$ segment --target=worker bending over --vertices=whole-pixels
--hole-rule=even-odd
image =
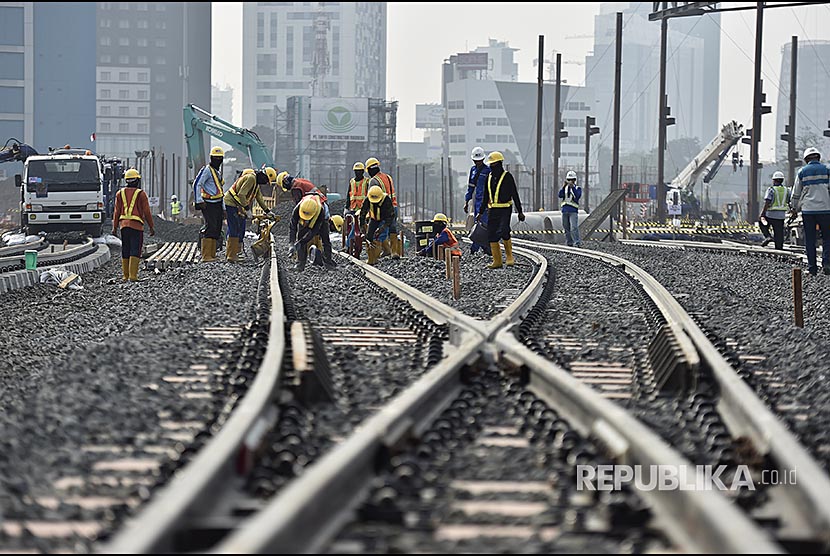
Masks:
[[[490,173],[487,179],[488,230],[490,247],[492,252],[493,262],[487,267],[493,269],[502,267],[502,257],[499,242],[500,238],[505,246],[506,260],[507,266],[511,266],[515,263],[512,251],[512,241],[510,235],[510,226],[514,201],[517,210],[519,220],[524,222],[525,218],[521,204],[516,183],[512,175],[503,168],[504,157],[501,152],[494,151],[489,154],[487,161],[490,168]]]
[[[261,191],[261,185],[269,184],[273,186],[276,182],[277,174],[276,170],[270,167],[266,167],[262,170],[245,170],[224,195],[224,201],[228,226],[228,241],[226,249],[226,259],[230,262],[237,262],[243,241],[246,227],[247,212],[251,209],[254,198],[265,214],[271,214],[271,210],[267,207]]]
[[[194,180],[194,190],[195,208],[201,211],[206,223],[206,227],[201,246],[202,262],[215,262],[217,243],[221,234],[224,217],[223,196],[224,180],[222,176],[222,166],[224,158],[224,151],[219,147],[215,147],[211,149],[209,164],[201,169]]]
[[[418,254],[422,256],[427,256],[431,254],[436,246],[444,245],[449,248],[456,248],[459,244],[455,236],[448,226],[448,217],[442,213],[437,213],[433,218],[433,231],[437,232],[435,236],[428,246],[420,250]]]
[[[294,208],[290,223],[289,238],[292,254],[296,252],[298,261],[294,268],[299,272],[304,271],[308,258],[309,243],[317,238],[322,242],[323,252],[323,264],[330,269],[336,266],[332,259],[332,251],[329,227],[330,227],[328,215],[321,196],[310,192]]]
[[[291,176],[288,172],[285,171],[280,173],[277,177],[276,183],[286,192],[290,192],[293,201],[295,205],[299,203],[306,194],[315,193],[321,198],[324,203],[328,200],[326,197],[313,183],[308,180]]]
[[[113,236],[120,228],[122,245],[122,265],[123,281],[138,281],[139,266],[143,243],[143,235],[145,223],[149,226],[151,236],[155,235],[153,218],[150,209],[148,197],[141,188],[141,178],[139,172],[133,168],[129,168],[125,174],[126,187],[120,190],[116,196],[113,218]]]
[[[384,255],[392,254],[394,258],[398,258],[400,250],[397,234],[398,230],[397,224],[398,212],[398,204],[394,184],[391,176],[380,171],[380,163],[377,158],[371,157],[365,162],[365,167],[370,177],[368,184],[369,188],[376,186],[381,187],[386,194],[390,197],[393,209],[394,215],[392,222],[389,229],[389,242],[383,242],[382,247]]]
[[[369,265],[375,265],[383,249],[389,249],[389,233],[394,223],[395,213],[391,197],[380,187],[376,185],[370,188],[360,213],[360,230],[366,230],[366,237],[369,244],[367,251]]]

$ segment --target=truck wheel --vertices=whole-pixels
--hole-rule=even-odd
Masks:
[[[92,225],[87,227],[86,231],[91,237],[96,238],[103,236],[103,225]]]
[[[37,235],[44,230],[44,226],[34,225],[30,225],[32,224],[28,225],[27,224],[26,231],[27,235]]]

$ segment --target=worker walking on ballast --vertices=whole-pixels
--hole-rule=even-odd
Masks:
[[[300,202],[295,207],[290,221],[289,236],[290,248],[292,252],[296,252],[298,262],[294,268],[299,272],[303,272],[307,263],[309,243],[318,238],[322,241],[323,253],[323,263],[328,269],[336,266],[332,259],[332,249],[330,237],[330,224],[321,196],[312,193],[302,198]]]
[[[816,248],[817,226],[821,229],[823,248],[822,265],[824,275],[830,275],[830,168],[820,162],[821,154],[816,148],[811,147],[805,150],[803,159],[807,164],[799,169],[792,194],[791,211],[792,218],[796,217],[798,212],[802,211],[805,242],[809,273],[814,276],[818,273]]]
[[[502,267],[502,256],[499,242],[500,238],[505,245],[506,262],[507,266],[512,266],[515,262],[512,251],[512,241],[510,235],[510,226],[514,202],[517,210],[519,220],[524,222],[525,218],[521,204],[516,183],[512,175],[503,168],[504,157],[501,152],[494,151],[489,154],[487,162],[490,168],[490,173],[487,179],[486,197],[488,210],[488,224],[489,240],[493,261],[487,268],[494,269]]]
[[[201,246],[202,262],[215,262],[216,256],[217,242],[220,238],[224,216],[223,198],[224,194],[223,188],[225,183],[222,174],[222,166],[224,158],[224,151],[219,147],[213,147],[210,154],[210,163],[200,170],[194,181],[194,196],[196,209],[201,211],[206,223],[206,227]]]
[[[427,256],[431,254],[436,246],[443,245],[448,248],[455,249],[460,256],[461,251],[457,249],[459,242],[449,227],[448,217],[442,213],[436,213],[432,220],[433,226],[433,231],[436,232],[435,236],[428,246],[419,251],[418,255],[423,256]]]
[[[276,170],[270,167],[249,172],[244,172],[228,190],[224,196],[228,226],[228,237],[226,251],[226,261],[231,262],[237,262],[243,241],[246,225],[247,212],[251,209],[254,198],[266,214],[271,214],[271,210],[267,206],[261,191],[261,185],[269,184],[273,186],[276,182],[277,174]]]
[[[769,187],[764,198],[764,205],[759,220],[766,220],[773,229],[773,237],[776,250],[783,250],[784,238],[784,224],[791,197],[790,191],[788,187],[784,185],[784,174],[780,171],[776,171],[772,177],[773,185]],[[770,242],[768,237],[761,246],[765,246]]]
[[[464,210],[466,214],[470,212],[470,201],[473,201],[472,212],[475,219],[486,226],[488,224],[485,200],[485,189],[490,170],[485,164],[485,154],[483,148],[477,146],[472,149],[471,156],[474,163],[470,170],[468,185],[468,189],[465,198]],[[470,250],[471,254],[475,254],[480,248],[489,254],[489,246],[481,245],[473,242]]]
[[[112,234],[116,236],[117,230],[121,229],[122,255],[122,265],[123,281],[137,282],[143,243],[143,237],[145,222],[149,227],[151,236],[155,236],[154,225],[147,195],[141,188],[141,178],[139,172],[133,168],[129,168],[125,174],[126,187],[120,190],[117,194],[113,216],[113,225]]]
[[[376,185],[370,188],[360,214],[360,230],[366,230],[366,237],[369,244],[367,251],[369,265],[375,265],[383,249],[389,250],[389,233],[395,218],[395,213],[391,197],[380,187]]]
[[[558,196],[562,201],[561,212],[563,227],[565,232],[567,245],[572,246],[581,247],[582,246],[579,234],[579,224],[578,217],[579,203],[582,193],[582,188],[576,185],[577,176],[574,171],[568,171],[566,175],[566,179],[565,183],[559,191]]]

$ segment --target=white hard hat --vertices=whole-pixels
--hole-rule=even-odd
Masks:
[[[784,180],[785,178],[784,174],[780,171],[776,171],[772,176],[772,180]]]
[[[171,196],[171,198],[172,200],[176,200],[177,198],[177,197],[175,194]]]
[[[575,172],[571,170],[572,171],[568,171],[566,175],[566,180],[576,180],[577,178],[577,176]]]
[[[807,158],[814,155],[818,155],[819,159],[821,158],[821,154],[819,150],[817,148],[813,147],[808,147],[804,152],[803,159],[806,161]]]
[[[479,146],[477,146],[472,149],[471,156],[472,160],[476,161],[480,160],[484,160],[485,156],[485,153],[483,148]]]

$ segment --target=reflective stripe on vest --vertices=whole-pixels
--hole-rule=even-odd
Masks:
[[[772,186],[774,193],[774,198],[771,206],[769,210],[776,210],[783,211],[788,209],[787,198],[788,187],[782,185],[780,186]]]
[[[500,203],[498,201],[498,197],[503,180],[507,172],[503,172],[498,181],[496,188],[495,195],[493,193],[491,186],[491,182],[492,174],[489,174],[487,184],[490,201],[488,204],[488,208],[507,208],[512,207],[512,198],[506,202]]]
[[[171,211],[173,215],[175,215],[180,214],[181,210],[181,202],[179,201],[174,201],[176,202],[171,202]]]
[[[575,200],[575,196],[573,192],[574,191],[573,187],[567,187],[566,185],[565,192],[565,197],[562,204],[573,207],[578,209],[578,204]]]
[[[229,191],[232,197],[237,203],[241,208],[246,208],[252,203],[255,196],[258,190],[258,185],[255,180],[253,189],[251,187],[250,195],[244,202],[240,199],[237,193],[236,186],[242,178],[241,176],[231,187]]]
[[[391,196],[393,206],[397,208],[397,199],[391,177],[387,174],[380,172],[373,177],[378,179],[381,183],[387,195]]]
[[[126,192],[126,188],[121,190],[122,205],[125,211],[123,215],[120,216],[119,220],[132,220],[140,222],[143,226],[144,220],[138,216],[133,215],[133,212],[140,190],[137,188],[128,206],[127,203]]]
[[[204,188],[202,188],[202,195],[203,199],[208,200],[217,200],[222,199],[224,195],[222,187],[224,180],[221,179],[216,171],[212,166],[208,166],[215,184],[218,191],[216,195],[211,195],[206,192]]]
[[[300,221],[301,225],[306,226],[313,229],[319,217],[323,212],[322,207],[322,201],[318,196],[314,195],[312,198],[318,203],[320,209],[314,217],[310,220],[305,220],[300,217]],[[299,207],[299,203],[297,206]]]
[[[800,169],[798,175],[803,187],[814,185],[826,185],[830,184],[830,170],[824,164],[811,162]]]
[[[369,179],[364,177],[359,183],[353,177],[350,181],[350,193],[351,203],[350,208],[353,210],[358,210],[361,208],[366,197],[366,185]]]

